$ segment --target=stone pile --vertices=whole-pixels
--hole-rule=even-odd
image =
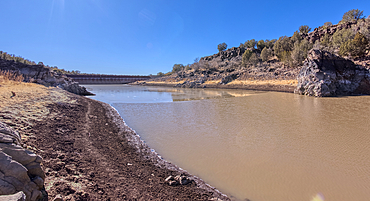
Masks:
[[[43,190],[45,175],[41,167],[42,158],[32,152],[21,147],[21,139],[20,134],[4,123],[0,122],[0,195],[7,195],[10,197],[4,196],[0,196],[0,200],[21,200],[32,201],[41,199],[46,196],[46,192]]]

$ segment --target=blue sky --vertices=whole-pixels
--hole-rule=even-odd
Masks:
[[[321,1],[269,1],[182,0],[62,0],[0,0],[0,16],[1,20],[0,43],[0,50],[26,58],[37,62],[42,61],[45,65],[56,66],[68,70],[77,70],[88,73],[143,75],[153,74],[170,71],[174,63],[183,64],[193,63],[195,58],[211,55],[218,52],[217,47],[219,43],[225,42],[229,48],[236,46],[250,39],[273,39],[285,35],[290,36],[302,25],[307,25],[313,28],[320,26],[329,21],[335,24],[339,22],[346,11],[353,9],[363,10],[366,17],[370,11],[370,1],[361,0],[343,1],[339,0]]]

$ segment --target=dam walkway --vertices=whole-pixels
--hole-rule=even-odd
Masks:
[[[140,76],[122,75],[66,75],[67,77],[72,78],[72,79],[80,84],[124,84],[131,83],[136,81],[140,81],[150,79],[150,76]]]

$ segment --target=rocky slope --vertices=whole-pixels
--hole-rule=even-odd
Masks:
[[[370,20],[360,19],[362,20],[353,21],[340,24],[316,28],[308,34],[300,33],[302,40],[306,39],[314,48],[308,51],[306,60],[302,63],[280,62],[276,56],[264,62],[260,61],[253,64],[242,65],[242,60],[243,54],[247,49],[255,53],[259,58],[261,51],[256,49],[246,48],[242,45],[239,47],[234,47],[210,56],[202,57],[199,61],[194,63],[186,68],[167,76],[155,78],[151,80],[135,83],[145,85],[156,85],[180,87],[195,88],[203,88],[207,87],[218,88],[231,88],[293,92],[300,94],[319,97],[328,96],[337,96],[357,94],[368,94],[369,81],[368,77],[370,65],[370,53],[368,50],[365,56],[344,58],[336,54],[339,52],[339,47],[332,45],[329,47],[320,44],[324,37],[329,38],[332,44],[333,36],[336,32],[346,29],[350,29],[353,34],[358,32],[365,33],[367,38],[370,33]]]
[[[41,84],[45,86],[49,86],[58,87],[68,91],[75,94],[82,95],[94,95],[87,91],[85,87],[81,87],[78,83],[69,78],[64,75],[59,75],[48,68],[41,65],[29,65],[8,60],[0,59],[0,70],[9,71],[15,72],[19,74],[22,74],[26,82],[29,82]]]

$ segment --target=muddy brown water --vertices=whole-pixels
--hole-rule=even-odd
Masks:
[[[253,201],[311,201],[316,196],[326,201],[346,201],[350,200],[367,201],[370,197],[370,96],[360,96],[333,98],[313,98],[286,93],[270,92],[260,92],[241,90],[185,89],[115,85],[86,85],[87,89],[98,95],[93,98],[110,104],[116,108],[129,126],[135,130],[149,146],[156,150],[163,158],[198,176],[227,195],[238,200],[249,199]]]

